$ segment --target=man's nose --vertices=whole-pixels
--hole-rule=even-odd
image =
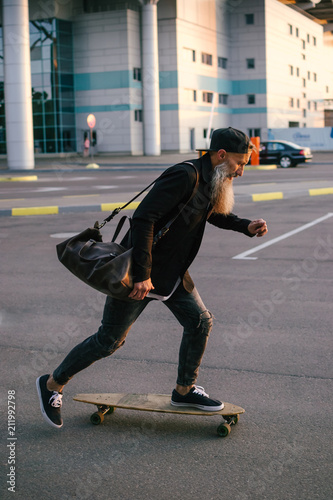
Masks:
[[[239,167],[238,168],[236,171],[236,174],[239,176],[243,176],[244,168],[243,166]]]

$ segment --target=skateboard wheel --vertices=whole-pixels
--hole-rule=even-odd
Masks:
[[[95,425],[98,425],[102,423],[104,419],[104,417],[103,413],[100,412],[96,412],[92,414],[90,418],[90,422]]]
[[[231,431],[231,428],[229,424],[227,423],[223,423],[219,425],[217,429],[217,434],[221,437],[225,437],[229,435]]]
[[[115,407],[110,406],[105,414],[108,415],[114,413],[115,409]]]

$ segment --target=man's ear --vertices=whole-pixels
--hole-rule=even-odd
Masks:
[[[225,150],[223,149],[221,149],[217,151],[218,156],[219,160],[224,160],[226,158],[226,154],[227,154]]]

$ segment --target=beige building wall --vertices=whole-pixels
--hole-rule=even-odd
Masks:
[[[324,127],[324,121],[322,100],[324,93],[325,82],[327,78],[325,59],[325,52],[323,44],[323,27],[301,13],[290,8],[275,0],[265,0],[265,11],[266,49],[267,57],[266,61],[267,73],[267,128],[287,128],[291,122],[298,123],[300,127]]]

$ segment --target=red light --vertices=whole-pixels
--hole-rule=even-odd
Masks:
[[[304,150],[300,150],[299,153],[300,155],[304,155],[305,154]]]

